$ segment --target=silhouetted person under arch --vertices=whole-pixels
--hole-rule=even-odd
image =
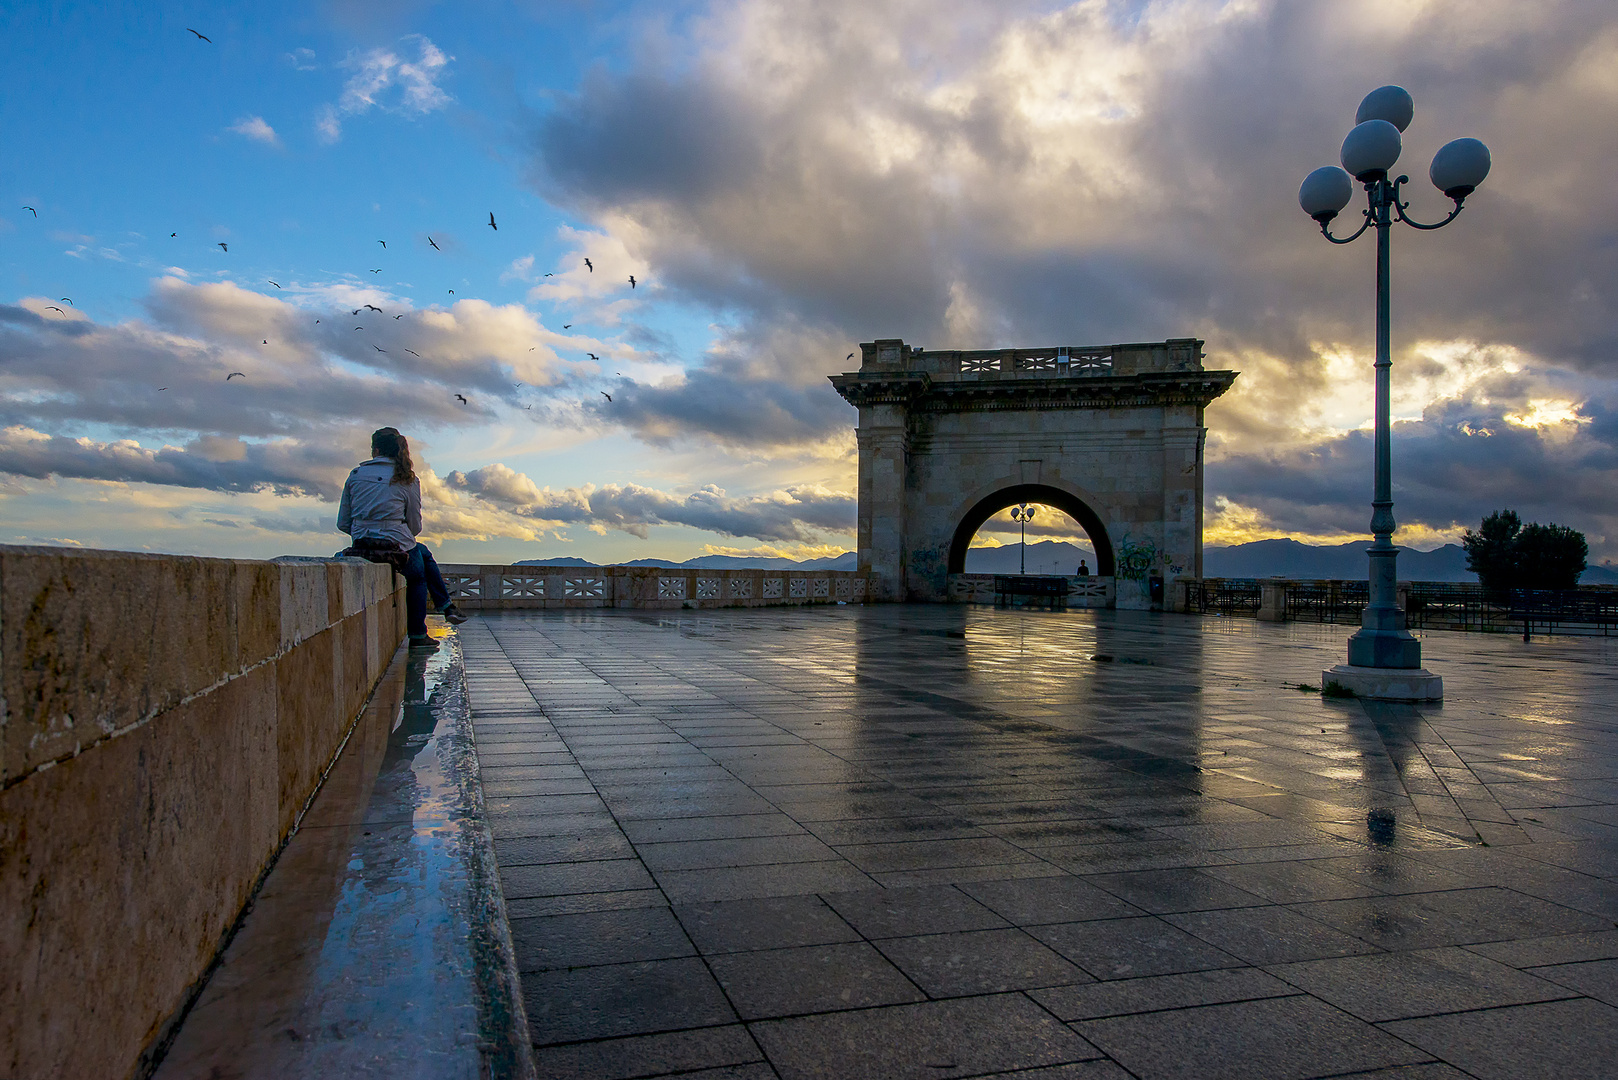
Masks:
[[[1090,576],[1090,572],[1086,561],[1081,558],[1077,571],[1077,576],[1084,577]]]

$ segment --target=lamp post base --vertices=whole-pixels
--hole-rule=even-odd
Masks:
[[[1322,688],[1334,682],[1355,696],[1374,700],[1416,702],[1442,701],[1443,697],[1442,677],[1421,668],[1397,668],[1338,665],[1322,671]]]

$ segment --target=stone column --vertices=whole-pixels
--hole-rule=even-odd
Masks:
[[[861,407],[857,437],[859,452],[859,510],[858,533],[859,569],[872,572],[872,585],[879,600],[902,601],[906,594],[906,483],[908,443],[906,410],[900,405],[881,403]]]

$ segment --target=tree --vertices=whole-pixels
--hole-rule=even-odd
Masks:
[[[1503,597],[1511,585],[1514,574],[1516,540],[1521,530],[1521,520],[1513,510],[1502,510],[1491,514],[1482,520],[1479,532],[1467,530],[1463,538],[1463,547],[1467,555],[1467,568],[1476,574],[1486,594],[1492,598]]]
[[[1523,527],[1516,541],[1517,558],[1522,587],[1532,589],[1570,589],[1576,587],[1580,576],[1587,566],[1588,546],[1583,534],[1569,527],[1551,524],[1542,525],[1532,523]]]
[[[1515,511],[1500,510],[1484,518],[1478,531],[1467,530],[1463,539],[1468,569],[1476,573],[1487,595],[1500,600],[1513,588],[1544,589],[1568,589],[1576,587],[1578,579],[1586,567],[1588,548],[1583,534],[1567,526],[1531,524],[1524,526]]]

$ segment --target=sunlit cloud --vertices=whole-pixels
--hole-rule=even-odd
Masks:
[[[439,83],[452,59],[423,35],[412,35],[403,39],[402,44],[415,46],[418,56],[414,61],[406,61],[393,49],[381,48],[352,52],[338,65],[352,72],[337,102],[323,106],[316,115],[316,131],[324,142],[335,142],[341,137],[343,121],[375,108],[407,117],[418,117],[445,107],[452,99]]]
[[[246,116],[230,126],[228,130],[252,140],[274,147],[279,147],[281,143],[277,133],[261,116]]]

